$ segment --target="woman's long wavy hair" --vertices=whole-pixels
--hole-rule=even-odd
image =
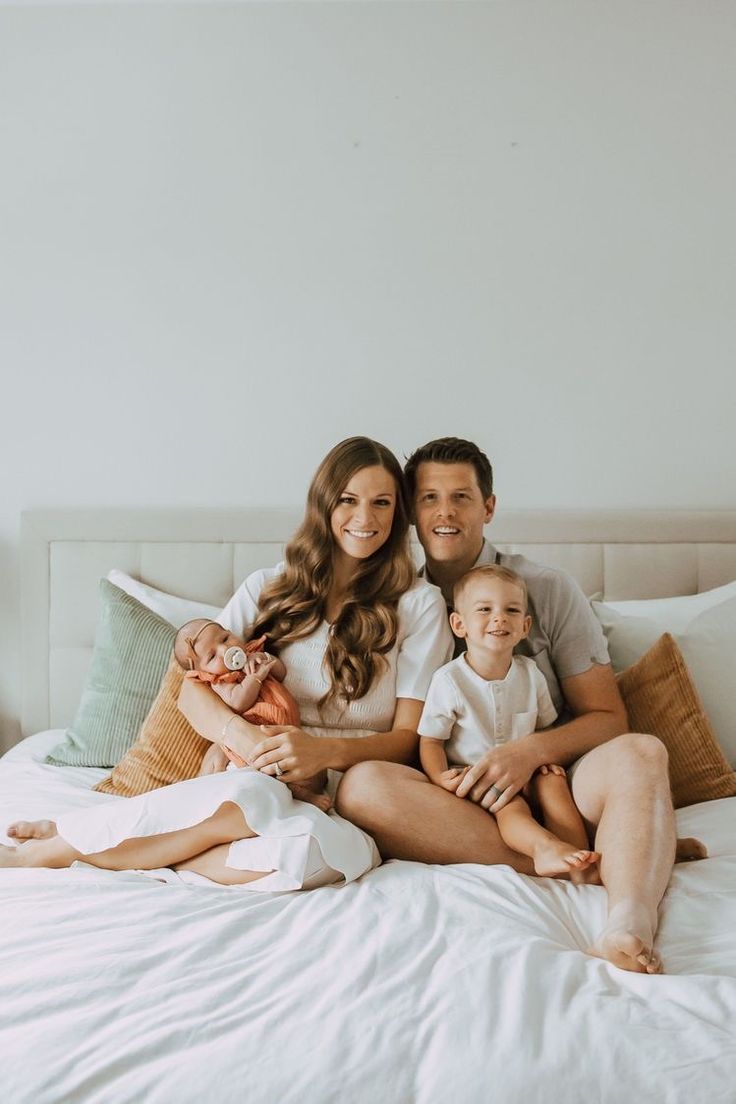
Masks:
[[[335,542],[331,527],[331,517],[352,477],[366,467],[381,466],[393,477],[396,489],[396,503],[391,531],[382,548],[358,563],[341,611],[331,627],[324,661],[331,687],[320,703],[357,700],[365,695],[397,639],[399,598],[409,589],[417,576],[408,545],[409,512],[407,494],[401,468],[395,456],[384,445],[365,437],[352,437],[337,444],[319,465],[309,488],[304,520],[285,549],[285,571],[264,588],[259,599],[259,616],[252,631],[255,638],[265,633],[276,649],[310,635],[325,618],[327,601],[332,583]]]

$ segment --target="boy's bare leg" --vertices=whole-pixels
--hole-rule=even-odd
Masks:
[[[531,792],[539,808],[543,825],[558,838],[572,845],[576,848],[586,849],[590,847],[587,829],[579,811],[575,806],[564,769],[557,765],[548,765],[540,768],[531,781]],[[601,878],[596,861],[579,871],[572,880],[579,884],[601,884]]]
[[[579,848],[589,848],[589,841],[587,831],[582,817],[573,800],[564,769],[556,765],[542,767],[532,780],[532,791],[538,803],[545,827],[559,838]]]
[[[501,837],[509,846],[533,859],[536,874],[540,876],[569,876],[574,882],[582,872],[597,862],[599,855],[586,847],[578,849],[565,842],[535,820],[527,803],[522,797],[517,795],[502,809],[495,814]]]
[[[89,855],[78,852],[58,834],[43,838],[29,839],[15,848],[0,846],[0,867],[33,867],[64,868],[79,860],[100,868],[114,870],[149,869],[174,865],[200,855],[211,848],[240,839],[252,838],[255,834],[248,825],[239,807],[231,802],[224,802],[212,816],[195,826],[174,832],[125,840],[112,849]]]

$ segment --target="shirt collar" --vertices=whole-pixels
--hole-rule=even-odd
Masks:
[[[484,537],[480,552],[472,567],[484,566],[493,564],[497,561],[498,553],[495,547]],[[434,581],[428,571],[426,561],[417,572],[419,576],[434,584]]]

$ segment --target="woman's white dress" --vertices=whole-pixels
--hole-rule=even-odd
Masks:
[[[238,805],[257,837],[231,843],[226,865],[242,870],[273,872],[236,888],[257,891],[282,891],[353,881],[381,861],[371,837],[333,811],[327,815],[313,805],[293,799],[290,790],[278,780],[247,768],[231,768],[226,771],[189,780],[131,798],[119,798],[99,807],[65,814],[56,822],[60,836],[82,854],[92,854],[116,846],[121,841],[193,827],[209,817],[226,801]],[[399,601],[399,630],[396,644],[387,657],[388,665],[364,697],[341,710],[335,705],[322,710],[317,703],[329,687],[322,664],[330,627],[325,621],[308,637],[281,649],[287,672],[285,684],[299,704],[302,728],[316,736],[358,737],[391,729],[397,697],[424,701],[433,671],[451,657],[452,645],[444,600],[437,588],[420,579]],[[246,638],[256,617],[258,596],[264,584],[283,569],[282,565],[250,574],[218,618],[231,631]],[[181,872],[181,880],[212,882]],[[340,777],[331,772],[331,791]]]

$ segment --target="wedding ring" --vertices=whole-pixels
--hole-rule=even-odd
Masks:
[[[501,797],[504,791],[497,786],[493,784],[490,788],[490,792],[494,793],[497,799]]]
[[[279,763],[277,761],[275,764],[275,775],[277,778],[282,776],[284,772]]]

